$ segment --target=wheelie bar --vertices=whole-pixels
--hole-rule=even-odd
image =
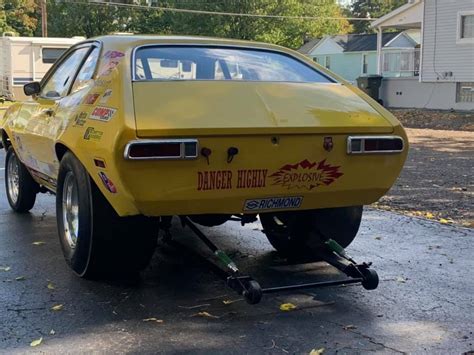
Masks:
[[[196,235],[214,254],[229,271],[220,270],[220,275],[226,279],[227,286],[229,287],[245,298],[248,303],[253,304],[259,303],[263,295],[273,293],[313,288],[352,284],[361,283],[365,289],[370,290],[377,288],[379,281],[378,275],[374,270],[369,268],[371,264],[367,263],[357,264],[352,258],[348,256],[343,248],[338,243],[329,238],[325,243],[325,247],[318,256],[319,259],[324,261],[346,274],[349,278],[338,280],[299,284],[263,288],[252,277],[241,275],[239,269],[227,254],[221,250],[186,216],[181,217],[183,226],[188,226]]]

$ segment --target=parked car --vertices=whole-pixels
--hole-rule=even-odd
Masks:
[[[401,170],[407,155],[407,138],[402,126],[391,114],[362,92],[299,53],[274,45],[242,41],[207,38],[120,35],[101,37],[72,45],[40,81],[26,84],[24,90],[31,100],[11,106],[0,123],[3,146],[7,150],[5,176],[8,201],[14,211],[24,213],[33,208],[37,193],[48,191],[56,195],[57,222],[60,241],[67,263],[80,277],[94,277],[105,271],[136,271],[145,268],[153,254],[159,226],[173,215],[188,216],[194,222],[208,226],[219,225],[238,215],[243,222],[253,220],[259,215],[265,233],[273,246],[282,254],[296,258],[317,251],[324,236],[329,236],[343,246],[348,246],[357,234],[364,205],[375,202],[389,190]]]

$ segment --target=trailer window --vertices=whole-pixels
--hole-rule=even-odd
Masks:
[[[328,83],[334,81],[318,70],[290,55],[274,51],[248,48],[185,46],[178,46],[161,46],[140,48],[136,51],[134,60],[135,70],[134,80],[216,80],[274,81],[281,82],[323,82]]]
[[[67,49],[68,48],[42,48],[42,62],[44,63],[51,64],[55,62]]]

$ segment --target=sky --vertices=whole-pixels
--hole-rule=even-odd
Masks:
[[[351,0],[336,0],[342,5],[347,5],[351,3]]]

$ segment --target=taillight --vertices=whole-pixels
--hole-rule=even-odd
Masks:
[[[149,160],[172,159],[195,159],[198,155],[198,141],[195,139],[171,139],[169,140],[139,140],[130,142],[126,147],[124,155],[125,159],[134,160]]]
[[[402,138],[398,136],[349,136],[347,142],[347,154],[375,154],[398,153],[402,152],[404,148],[404,142]]]

